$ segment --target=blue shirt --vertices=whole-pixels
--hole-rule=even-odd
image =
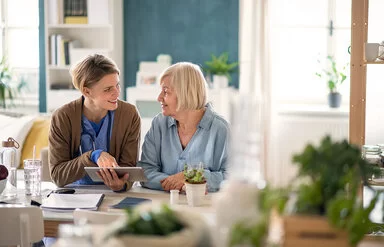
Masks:
[[[145,174],[149,181],[142,184],[144,186],[153,189],[162,190],[160,181],[170,175],[178,173],[182,171],[185,163],[196,164],[203,161],[205,169],[205,177],[207,178],[208,192],[216,191],[220,188],[220,184],[227,176],[228,149],[229,141],[229,126],[227,122],[213,111],[210,105],[208,105],[195,133],[184,150],[183,149],[178,134],[176,120],[173,118],[159,114],[153,119],[151,127],[145,137],[142,149],[141,159],[137,165],[143,167]]]
[[[114,111],[109,111],[107,115],[97,124],[89,120],[82,114],[82,130],[80,146],[81,153],[78,155],[82,155],[82,153],[92,150],[91,156],[92,162],[96,163],[102,151],[109,152],[109,145],[113,123],[114,115]],[[83,184],[87,185],[98,184],[105,184],[102,182],[93,182],[91,178],[86,174],[84,177],[77,181],[73,182],[73,184]]]

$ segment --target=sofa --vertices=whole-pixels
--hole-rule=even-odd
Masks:
[[[48,137],[50,122],[50,116],[38,114],[31,115],[27,115],[3,111],[0,114],[0,141],[4,141],[11,137],[17,141],[19,147],[16,150],[16,163],[19,169],[23,169],[23,160],[33,158],[33,147],[36,146],[35,158],[42,160],[43,169],[42,170],[42,181],[51,181],[48,168]]]

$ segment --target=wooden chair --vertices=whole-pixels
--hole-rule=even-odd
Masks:
[[[5,205],[0,205],[0,246],[10,246],[19,245],[22,247],[32,246],[30,245],[43,239],[44,235],[44,225],[42,211],[39,207],[29,206]]]

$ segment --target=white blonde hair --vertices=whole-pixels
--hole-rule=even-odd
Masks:
[[[177,106],[177,110],[199,110],[204,108],[207,102],[207,92],[206,81],[202,72],[199,66],[195,64],[187,62],[179,62],[167,68],[162,74],[160,78],[160,84],[167,77],[168,77],[170,84],[175,91],[178,101]]]

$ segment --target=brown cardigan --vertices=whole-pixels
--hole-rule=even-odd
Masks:
[[[82,97],[65,105],[53,112],[49,135],[49,168],[52,180],[57,186],[62,187],[80,179],[85,175],[84,166],[97,166],[97,164],[93,163],[90,157],[91,151],[86,152],[78,157],[74,157],[79,151],[81,132],[82,102]],[[114,157],[120,166],[136,166],[140,141],[141,120],[138,112],[135,106],[119,100],[117,109],[115,109],[109,153]],[[126,189],[128,189],[133,185],[129,182]]]

